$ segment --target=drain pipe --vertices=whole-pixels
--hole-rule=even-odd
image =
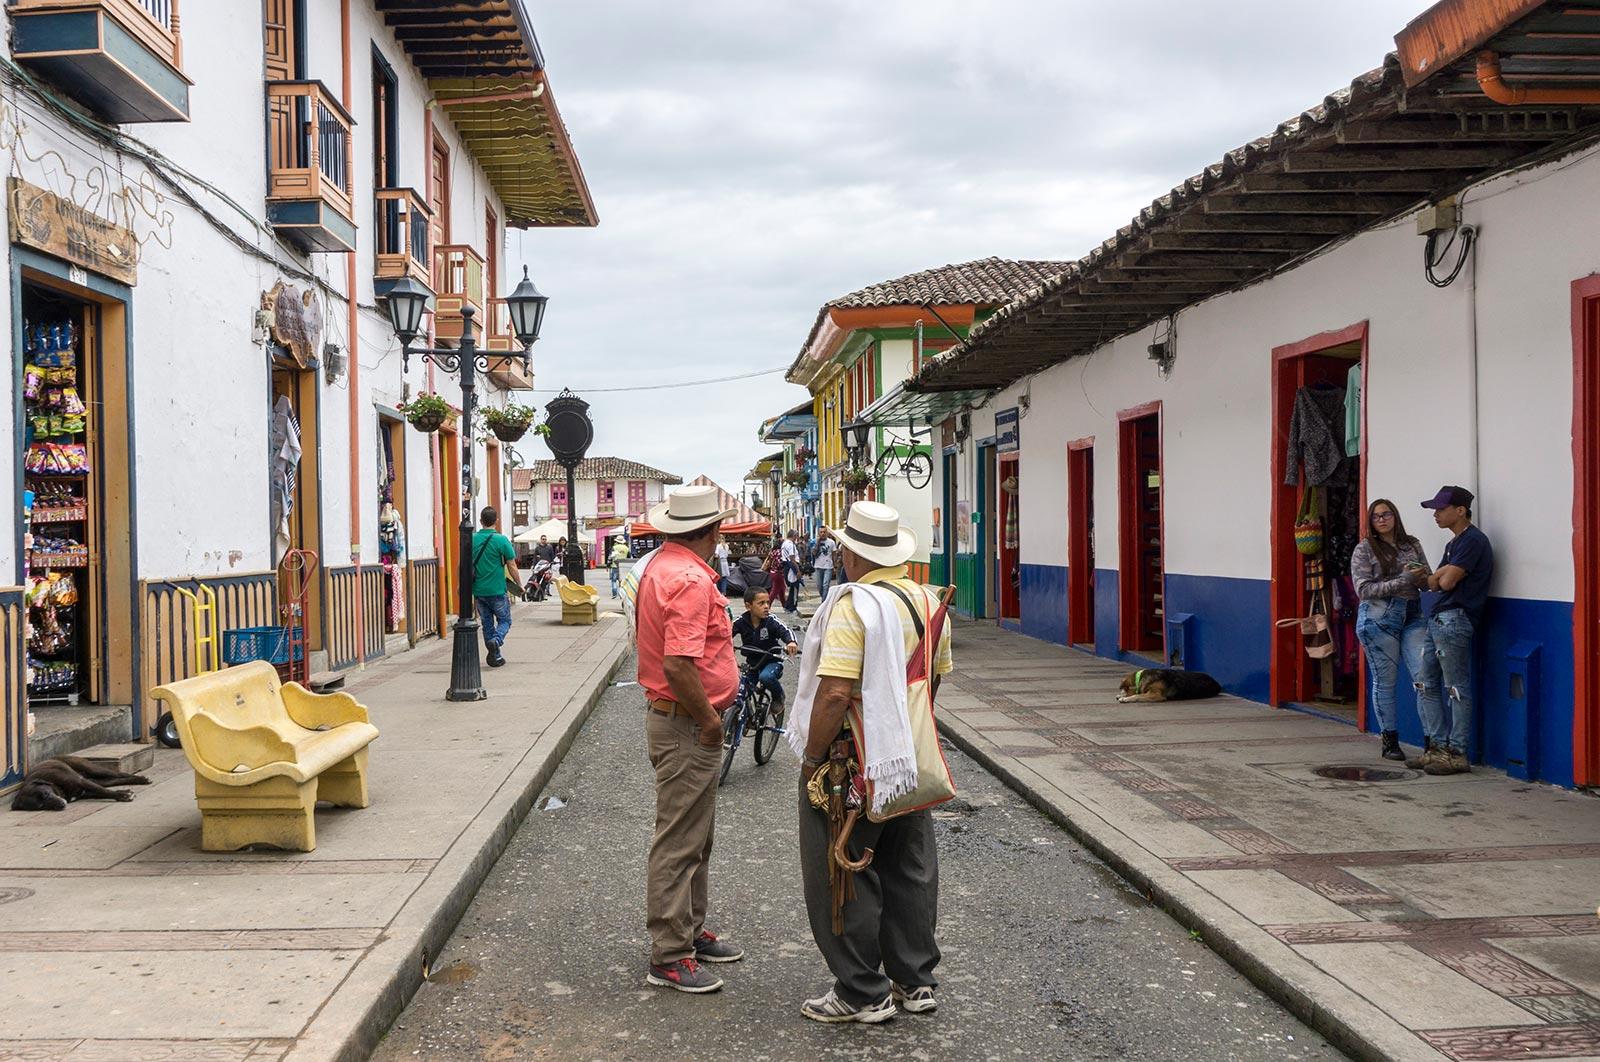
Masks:
[[[350,482],[349,486],[351,559],[357,568],[354,625],[358,661],[364,666],[366,643],[364,604],[365,595],[361,591],[361,556],[362,544],[360,454],[360,364],[357,254],[353,251],[346,254],[347,333],[346,380],[348,395]],[[342,67],[341,101],[347,113],[353,110],[351,0],[340,0]],[[353,171],[347,151],[347,175],[353,197]]]
[[[1478,53],[1476,63],[1476,78],[1481,91],[1494,102],[1509,106],[1532,104],[1561,105],[1589,105],[1600,104],[1600,89],[1542,89],[1510,85],[1504,79],[1498,54],[1488,50]]]

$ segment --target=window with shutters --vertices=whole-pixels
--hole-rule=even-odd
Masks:
[[[615,483],[611,481],[597,481],[597,514],[602,515],[613,515],[615,511]]]
[[[646,496],[646,485],[644,481],[630,481],[628,485],[628,516],[643,516],[645,512],[647,503]]]
[[[565,484],[552,484],[550,488],[551,510],[551,515],[555,517],[566,517],[568,510],[568,504],[567,489]]]

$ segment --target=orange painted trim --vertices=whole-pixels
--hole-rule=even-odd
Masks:
[[[836,355],[853,332],[862,329],[911,327],[920,322],[926,327],[943,328],[938,319],[925,308],[914,304],[878,307],[829,308],[813,340],[802,357],[801,362],[826,363]],[[972,327],[977,309],[976,304],[935,304],[938,314],[953,326]]]

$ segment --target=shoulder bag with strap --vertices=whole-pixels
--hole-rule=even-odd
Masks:
[[[948,801],[956,795],[956,787],[939,741],[934,705],[933,686],[938,651],[947,621],[948,606],[955,588],[946,586],[937,593],[937,606],[924,621],[923,612],[904,591],[886,582],[875,584],[894,593],[908,607],[919,641],[906,660],[907,706],[916,756],[918,779],[913,791],[889,802],[880,813],[866,813],[870,821],[881,822]],[[853,704],[850,709],[852,739],[855,743],[858,762],[867,761],[861,743],[864,730],[860,707]],[[919,586],[919,593],[926,609],[928,590]],[[868,790],[865,808],[871,809],[871,782],[867,781]]]

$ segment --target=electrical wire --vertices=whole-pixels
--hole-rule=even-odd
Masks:
[[[1476,238],[1476,229],[1469,225],[1453,229],[1444,247],[1436,252],[1439,232],[1428,234],[1425,259],[1425,275],[1430,284],[1439,288],[1448,287],[1458,278],[1470,257]],[[1436,271],[1459,240],[1461,245],[1455,263],[1442,279]]]
[[[727,383],[776,374],[787,371],[787,366],[722,377],[670,383],[617,387],[539,388],[532,389],[538,393],[559,393],[564,390],[571,390],[581,393],[609,393],[673,389]]]

